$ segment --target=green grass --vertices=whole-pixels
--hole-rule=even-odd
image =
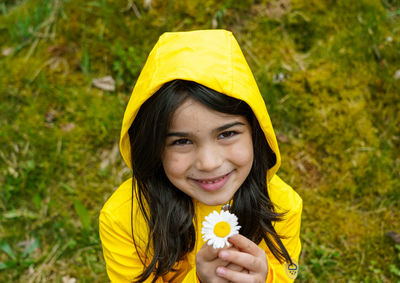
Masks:
[[[117,150],[122,115],[130,93],[148,53],[162,32],[208,28],[226,28],[234,32],[255,75],[266,101],[279,139],[283,162],[279,174],[299,192],[304,201],[300,282],[400,282],[400,247],[385,236],[388,231],[400,232],[400,94],[400,79],[394,76],[400,68],[400,2],[395,0],[327,1],[318,0],[306,1],[152,1],[150,8],[143,7],[143,1],[90,1],[33,0],[29,1],[2,1],[0,8],[0,282],[61,282],[68,278],[77,278],[79,282],[107,282],[98,231],[98,214],[104,202],[129,174]],[[110,75],[116,80],[116,91],[108,92],[93,88],[92,79]]]

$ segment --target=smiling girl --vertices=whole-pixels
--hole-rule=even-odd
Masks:
[[[120,145],[122,156],[132,171],[133,176],[118,188],[103,207],[100,216],[100,233],[108,274],[112,282],[290,282],[296,277],[298,269],[297,262],[301,248],[299,237],[302,202],[298,194],[276,175],[281,160],[274,132],[263,100],[252,74],[232,33],[222,30],[167,33],[162,35],[149,56],[136,84],[124,115]],[[201,224],[205,217],[213,211],[220,211],[224,204],[230,204],[230,211],[235,214],[241,227],[240,233],[229,238],[230,247],[215,249],[204,242],[201,236]]]

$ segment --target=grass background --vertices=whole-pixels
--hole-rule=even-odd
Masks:
[[[98,234],[98,214],[104,202],[129,174],[118,152],[119,132],[124,109],[135,81],[151,48],[162,32],[215,28],[225,28],[234,32],[254,73],[267,104],[279,140],[283,160],[280,175],[299,192],[304,201],[301,266],[298,282],[400,282],[400,245],[387,236],[388,232],[400,233],[400,0],[311,0],[175,1],[97,0],[89,1],[67,0],[40,0],[21,1],[1,0],[0,8],[0,282],[108,282]],[[104,91],[93,86],[92,80],[109,75],[115,79],[115,91]]]

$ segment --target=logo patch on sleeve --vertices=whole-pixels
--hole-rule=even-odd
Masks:
[[[285,270],[287,275],[289,279],[295,279],[297,277],[299,270],[299,266],[297,262],[293,261],[292,260],[292,264],[290,264],[286,262],[285,265]]]

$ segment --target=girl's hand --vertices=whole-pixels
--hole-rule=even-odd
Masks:
[[[229,242],[239,250],[228,249],[230,250],[223,249],[218,251],[218,258],[223,261],[228,262],[242,268],[242,270],[233,270],[228,266],[219,266],[216,271],[217,275],[231,282],[239,282],[243,283],[248,282],[265,282],[268,271],[268,264],[265,252],[249,239],[239,234],[229,237]]]
[[[196,268],[198,279],[203,283],[224,283],[229,281],[217,275],[216,271],[218,267],[224,267],[228,268],[232,271],[240,272],[244,270],[242,267],[224,260],[218,257],[218,253],[221,251],[239,251],[234,247],[219,249],[215,249],[211,246],[205,243],[196,255]]]

